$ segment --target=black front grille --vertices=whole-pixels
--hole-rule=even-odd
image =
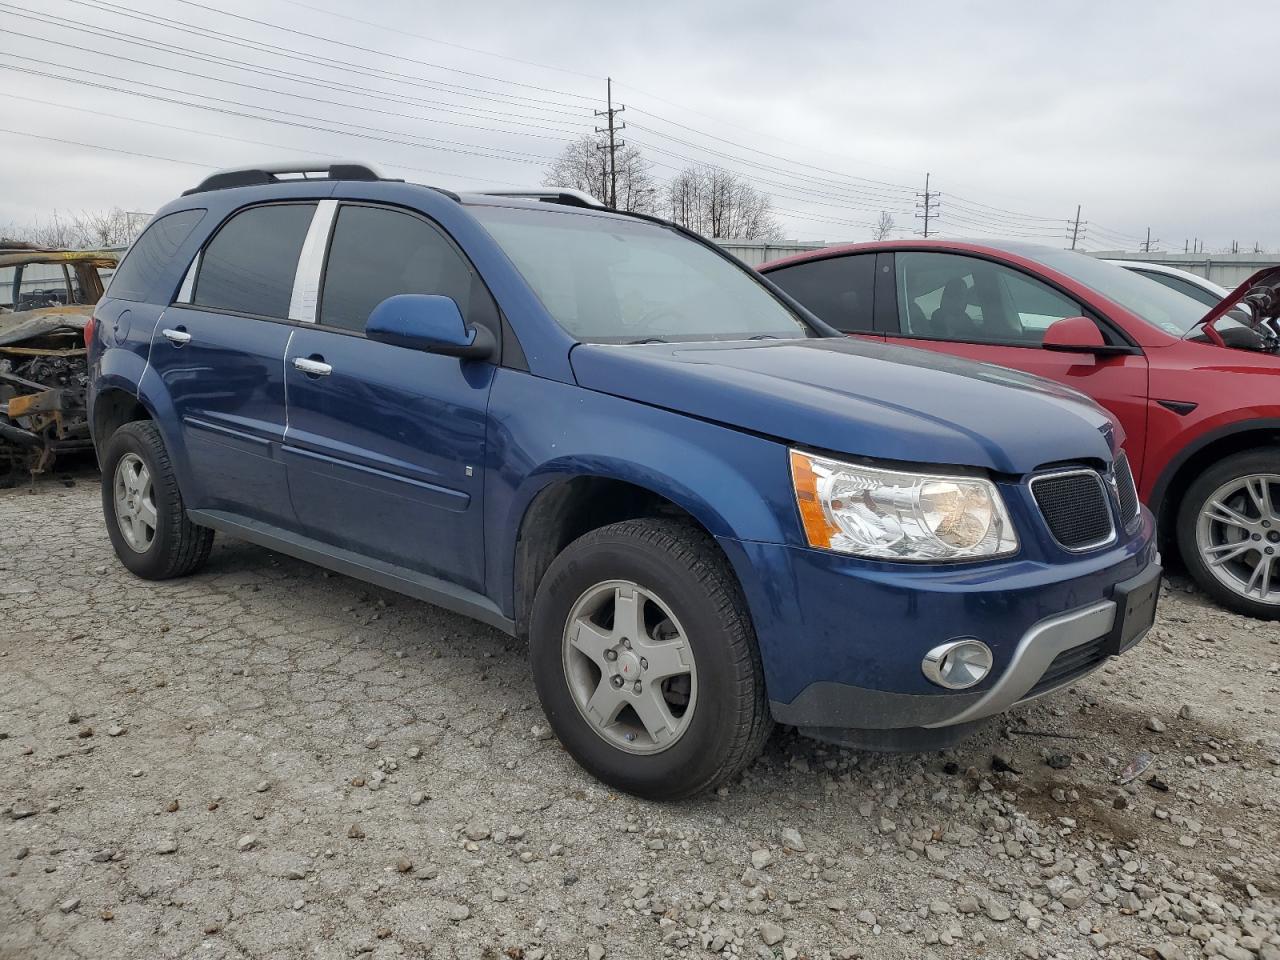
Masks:
[[[1138,515],[1139,511],[1139,502],[1135,483],[1128,460],[1126,455],[1122,452],[1114,464],[1114,473],[1120,509],[1121,522],[1127,528]]]
[[[1082,549],[1109,541],[1113,533],[1112,518],[1107,496],[1099,474],[1090,469],[1035,477],[1031,482],[1031,491],[1055,539],[1060,544],[1069,549]]]
[[[1102,664],[1107,658],[1103,650],[1105,641],[1103,637],[1063,651],[1053,660],[1041,678],[1026,695],[1027,699],[1064,685],[1085,674]]]

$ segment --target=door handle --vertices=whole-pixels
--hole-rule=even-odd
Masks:
[[[161,331],[163,336],[176,346],[181,346],[189,342],[192,338],[191,334],[181,329],[174,329],[166,328]]]
[[[310,376],[329,376],[332,372],[332,366],[320,360],[310,358],[296,357],[292,362],[295,368]]]

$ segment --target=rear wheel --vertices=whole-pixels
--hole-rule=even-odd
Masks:
[[[634,520],[613,524],[587,534],[567,547],[552,564],[538,588],[532,613],[530,647],[535,681],[546,715],[561,742],[587,771],[611,786],[648,799],[677,799],[717,785],[741,770],[756,757],[772,727],[754,635],[736,582],[713,541],[692,525],[670,520]]]
[[[1177,531],[1180,552],[1188,569],[1202,588],[1224,606],[1262,619],[1280,619],[1280,448],[1273,447],[1231,455],[1203,472],[1189,487],[1178,512]]]
[[[126,423],[110,437],[104,447],[102,462],[102,502],[108,533],[118,558],[131,572],[146,579],[159,580],[188,575],[206,563],[213,541],[213,530],[193,524],[188,518],[175,475],[158,429],[151,420]]]

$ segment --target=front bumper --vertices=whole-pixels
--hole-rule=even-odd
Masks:
[[[746,561],[744,585],[759,640],[774,719],[829,736],[842,729],[889,731],[959,728],[1072,683],[1139,641],[1144,630],[1128,636],[1122,648],[1114,632],[1118,622],[1116,599],[1126,584],[1145,584],[1158,589],[1159,569],[1149,515],[1144,512],[1144,528],[1131,539],[1093,555],[1059,563],[1019,562],[992,565],[987,569],[913,569],[861,562],[803,549],[721,541],[737,569]],[[990,674],[972,690],[947,691],[926,680],[920,667],[924,654],[938,643],[961,637],[976,637],[992,648],[994,663]]]

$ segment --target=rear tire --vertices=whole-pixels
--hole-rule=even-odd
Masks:
[[[617,523],[592,531],[570,544],[553,562],[538,587],[531,616],[530,654],[535,682],[546,716],[563,745],[585,770],[608,785],[648,800],[680,799],[723,783],[756,759],[772,728],[756,640],[738,584],[713,540],[690,523],[646,518]]]
[[[105,442],[102,461],[102,501],[107,530],[118,559],[134,574],[148,580],[162,580],[189,575],[203,566],[209,556],[214,536],[213,530],[193,524],[187,516],[175,473],[158,429],[152,421],[137,421],[124,424]]]
[[[1205,470],[1188,488],[1177,513],[1176,528],[1179,551],[1188,571],[1202,589],[1224,607],[1253,617],[1270,620],[1280,619],[1280,447],[1266,447],[1229,456]]]

